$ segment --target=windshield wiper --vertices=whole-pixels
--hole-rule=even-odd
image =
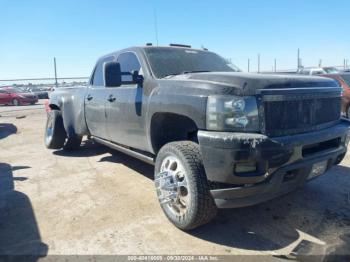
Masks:
[[[199,70],[197,71],[184,71],[181,73],[174,74],[170,74],[166,75],[163,77],[161,78],[173,77],[171,76],[176,76],[184,74],[195,73],[201,73],[210,72],[212,71],[203,70]]]
[[[210,72],[212,71],[204,70],[199,70],[195,71],[184,71],[182,74],[197,73],[201,73]]]
[[[181,74],[169,74],[167,75],[166,75],[163,77],[161,78],[165,78],[179,75]]]

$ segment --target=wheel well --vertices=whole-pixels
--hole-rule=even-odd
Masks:
[[[194,121],[188,117],[172,113],[157,113],[152,116],[151,125],[151,130],[150,128],[151,136],[152,146],[155,153],[159,151],[162,146],[170,142],[176,141],[187,140],[198,142],[197,133],[198,129]]]
[[[53,104],[50,104],[49,107],[53,110],[60,110],[60,109],[57,105]]]

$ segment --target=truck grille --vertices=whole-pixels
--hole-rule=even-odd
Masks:
[[[341,103],[340,92],[333,92],[314,95],[309,93],[309,94],[272,95],[263,96],[262,102],[264,119],[263,132],[269,136],[277,136],[294,134],[312,131],[330,126],[336,122],[339,121],[341,112]]]

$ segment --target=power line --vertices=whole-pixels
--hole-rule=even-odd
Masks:
[[[54,78],[50,77],[52,78],[28,78],[12,79],[0,79],[0,82],[4,82],[6,81],[10,82],[19,81],[27,81],[44,80],[57,80],[55,79],[59,80],[72,79],[87,79],[90,77],[60,77]]]

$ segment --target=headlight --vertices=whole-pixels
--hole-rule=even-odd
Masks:
[[[243,97],[231,96],[218,96],[209,96],[207,103],[207,117],[206,121],[208,130],[227,131],[250,131],[255,132],[259,131],[258,110],[256,100],[256,98],[252,96]]]

